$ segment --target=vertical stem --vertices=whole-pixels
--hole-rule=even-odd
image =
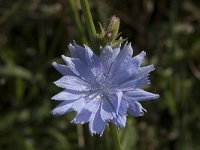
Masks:
[[[113,140],[113,143],[115,147],[115,150],[121,150],[120,141],[119,142],[118,132],[116,126],[115,126],[110,123],[109,126]]]
[[[96,40],[96,31],[92,17],[89,6],[88,0],[80,0],[81,5],[85,20],[86,25],[88,32],[91,42],[90,42],[92,46],[95,50],[99,50],[97,49],[99,48]]]
[[[80,19],[78,14],[78,10],[76,6],[75,0],[67,0],[67,5],[68,3],[72,16],[72,18],[75,24],[76,28],[78,31],[79,35],[81,35],[81,39],[82,43],[85,43],[86,41],[86,39],[83,28],[82,27]]]
[[[84,137],[83,132],[83,126],[80,124],[75,125],[77,126],[78,142],[79,148],[83,148],[85,145]]]

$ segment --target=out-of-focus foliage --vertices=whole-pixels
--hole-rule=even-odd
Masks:
[[[66,48],[68,43],[75,39],[79,43],[86,40],[84,21],[77,21],[77,17],[83,18],[80,10],[80,6],[77,0],[1,0],[0,3],[0,149],[9,150],[72,150],[85,149],[92,150],[112,149],[111,138],[108,128],[101,139],[97,136],[91,137],[88,133],[87,128],[71,124],[70,121],[73,118],[74,114],[57,117],[51,115],[50,111],[57,103],[49,100],[59,90],[51,83],[60,77],[58,73],[52,68],[51,64],[52,60],[60,61],[60,55],[64,53],[67,54]],[[92,12],[97,28],[99,21],[104,24],[110,16],[115,15],[121,19],[121,26],[120,31],[123,37],[129,39],[135,48],[134,53],[136,54],[143,50],[147,51],[147,57],[146,62],[155,64],[156,69],[151,76],[152,85],[146,88],[160,94],[160,101],[155,101],[143,103],[148,111],[144,117],[136,118],[128,117],[127,127],[121,131],[120,137],[122,142],[123,150],[199,150],[200,146],[199,142],[200,136],[200,91],[200,4],[199,0],[124,0],[126,1],[115,0],[105,1],[107,0],[95,1],[91,1]]]

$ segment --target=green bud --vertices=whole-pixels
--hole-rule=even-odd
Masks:
[[[98,34],[97,32],[97,37],[96,37],[98,42],[101,48],[102,47],[103,47],[108,44],[109,45],[113,47],[127,40],[128,39],[121,39],[123,38],[118,39],[121,34],[122,33],[118,33],[119,31],[120,23],[120,19],[118,17],[114,16],[112,16],[109,20],[109,22],[107,26],[105,27],[102,26],[100,22],[99,24],[100,28],[100,32]]]
[[[120,19],[118,17],[114,16],[112,16],[108,25],[106,35],[107,38],[113,40],[118,34],[119,29],[120,25]]]

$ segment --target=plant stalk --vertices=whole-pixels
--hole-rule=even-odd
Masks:
[[[98,50],[99,48],[98,43],[97,45],[96,35],[96,31],[93,20],[89,6],[88,0],[80,0],[81,5],[83,13],[85,20],[86,26],[88,31],[89,37],[91,41],[90,43],[92,46],[94,50]]]
[[[120,142],[119,139],[118,132],[116,126],[114,126],[114,125],[110,123],[109,126],[112,137],[113,143],[115,147],[115,150],[121,150]]]

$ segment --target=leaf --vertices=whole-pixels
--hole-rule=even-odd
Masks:
[[[32,74],[30,71],[20,66],[15,65],[11,64],[4,66],[0,66],[0,75],[8,76],[13,77],[19,77],[24,79],[31,80],[33,79]]]

